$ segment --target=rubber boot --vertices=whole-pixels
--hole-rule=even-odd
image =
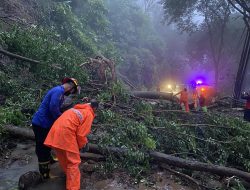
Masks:
[[[50,178],[49,174],[50,172],[50,168],[49,167],[50,161],[46,162],[39,162],[39,171],[43,178],[44,179],[49,179]]]

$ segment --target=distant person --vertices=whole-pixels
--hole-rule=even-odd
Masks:
[[[244,112],[244,120],[250,122],[250,97],[249,93],[243,92],[241,98],[246,100],[246,101]]]
[[[61,85],[55,87],[48,91],[39,107],[37,112],[33,116],[32,123],[32,127],[35,135],[36,149],[36,154],[38,158],[39,166],[39,171],[44,179],[49,178],[49,170],[50,172],[49,166],[50,162],[54,162],[54,161],[51,155],[51,149],[43,144],[51,127],[56,119],[62,114],[60,108],[62,104],[64,99],[64,95],[66,96],[77,93],[79,88],[77,80],[73,78],[64,78]]]
[[[188,93],[187,88],[184,88],[183,90],[176,94],[174,95],[176,96],[180,94],[180,104],[183,111],[190,112],[189,108],[188,99]]]
[[[203,112],[207,112],[207,102],[204,92],[201,92],[199,99],[199,103],[201,108]]]
[[[194,108],[197,112],[198,109],[198,107],[199,103],[198,105],[199,99],[198,101],[199,96],[198,98],[198,92],[196,88],[194,88],[192,93],[192,97],[194,105]]]
[[[81,163],[80,154],[79,150],[86,146],[88,142],[87,137],[91,130],[91,126],[95,116],[94,112],[98,107],[98,102],[95,100],[91,100],[90,103],[82,104],[77,104],[72,108],[64,112],[56,121],[53,125],[44,143],[47,146],[54,149],[60,165],[66,175],[66,190],[80,190],[80,175],[79,164]]]

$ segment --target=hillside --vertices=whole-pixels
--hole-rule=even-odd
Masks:
[[[46,92],[52,87],[59,84],[62,78],[66,76],[74,77],[79,81],[82,88],[82,94],[72,97],[74,103],[79,102],[84,97],[95,98],[103,104],[102,108],[98,111],[89,140],[101,148],[112,147],[126,152],[118,156],[112,152],[104,154],[105,159],[92,162],[98,170],[84,171],[86,163],[82,164],[81,169],[87,176],[82,182],[82,189],[94,189],[111,188],[109,184],[114,182],[114,189],[169,189],[243,189],[248,187],[247,179],[237,175],[238,170],[248,176],[250,171],[250,144],[249,138],[250,124],[242,120],[242,113],[233,111],[230,103],[210,109],[208,113],[198,112],[185,113],[179,110],[179,105],[168,100],[152,100],[133,96],[129,90],[128,86],[124,86],[125,80],[120,77],[116,81],[112,75],[114,70],[118,74],[125,75],[132,84],[143,89],[155,88],[157,81],[152,79],[157,75],[155,62],[159,59],[161,50],[153,51],[162,44],[154,36],[154,31],[148,21],[149,17],[129,0],[122,2],[115,0],[74,1],[30,0],[2,0],[0,6],[0,48],[17,55],[31,59],[38,62],[27,61],[0,53],[0,143],[1,171],[5,187],[10,187],[6,181],[13,177],[19,161],[23,160],[23,167],[29,170],[34,169],[34,141],[13,139],[13,134],[5,130],[5,126],[17,126],[26,130],[30,130],[31,118]],[[206,169],[200,170],[194,167],[183,167],[173,162],[167,163],[168,167],[160,161],[156,161],[149,156],[152,151],[166,155],[193,161],[211,164],[213,166],[225,166],[227,170],[223,174],[214,172],[207,173]],[[94,62],[101,57],[107,59],[115,65],[116,69],[106,66],[100,70],[101,66]],[[227,172],[232,168],[237,169],[235,176]],[[18,154],[22,151],[26,153],[22,157]],[[13,173],[6,170],[8,166],[12,169]],[[12,182],[11,187],[15,186],[16,181]],[[95,185],[100,181],[101,186]]]

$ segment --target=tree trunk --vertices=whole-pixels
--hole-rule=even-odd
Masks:
[[[14,58],[28,62],[37,64],[41,63],[39,61],[28,58],[15,54],[2,49],[0,49],[0,53],[1,53],[10,57]]]
[[[150,152],[149,154],[151,158],[153,158],[156,162],[165,163],[169,165],[171,165],[182,168],[185,168],[198,171],[203,171],[216,174],[222,176],[237,176],[249,182],[250,182],[250,173],[245,172],[237,169],[221,166],[194,161],[184,159],[173,156],[172,156],[158,152]]]
[[[175,101],[179,100],[174,96],[173,97],[173,93],[158,92],[148,91],[135,91],[131,93],[133,94],[133,95],[137,97],[145,98],[150,99],[162,99],[171,101]]]
[[[184,159],[169,155],[154,151],[150,151],[148,154],[153,161],[157,163],[163,163],[177,167],[190,169],[192,170],[208,172],[219,175],[224,176],[236,176],[245,180],[250,183],[250,173],[249,173],[239,170],[232,168],[221,166],[210,164]],[[99,148],[97,145],[91,144],[89,146],[89,152],[106,155],[107,154],[112,154],[118,157],[124,156],[128,150],[114,147]],[[34,139],[34,135],[32,131],[30,130],[31,129],[12,126],[5,126],[2,128],[11,134],[9,135],[12,135],[22,137],[28,139]]]
[[[247,66],[249,61],[250,49],[250,30],[249,28],[246,35],[245,42],[243,48],[239,65],[236,78],[234,89],[234,98],[237,100],[239,100],[242,89],[242,87],[246,71]]]

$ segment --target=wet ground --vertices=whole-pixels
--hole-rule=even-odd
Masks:
[[[163,190],[190,190],[194,188],[181,185],[177,182],[175,177],[170,174],[163,171],[155,171],[151,173],[150,178],[152,179],[150,183],[145,180],[143,180],[138,184],[133,183],[134,180],[129,177],[125,172],[117,171],[108,177],[102,176],[100,173],[91,171],[85,171],[88,164],[86,162],[81,164],[82,178],[81,190],[120,190],[124,189],[129,190],[156,190],[154,189]],[[29,171],[38,171],[37,163],[37,159],[34,153],[34,143],[31,141],[26,141],[24,142],[15,142],[11,144],[16,146],[12,146],[12,150],[4,154],[0,160],[0,190],[15,190],[17,189],[19,177],[23,174]],[[51,173],[54,178],[42,183],[35,187],[31,188],[31,190],[48,190],[52,189],[61,190],[65,190],[65,176],[60,168],[56,162],[51,169]]]

